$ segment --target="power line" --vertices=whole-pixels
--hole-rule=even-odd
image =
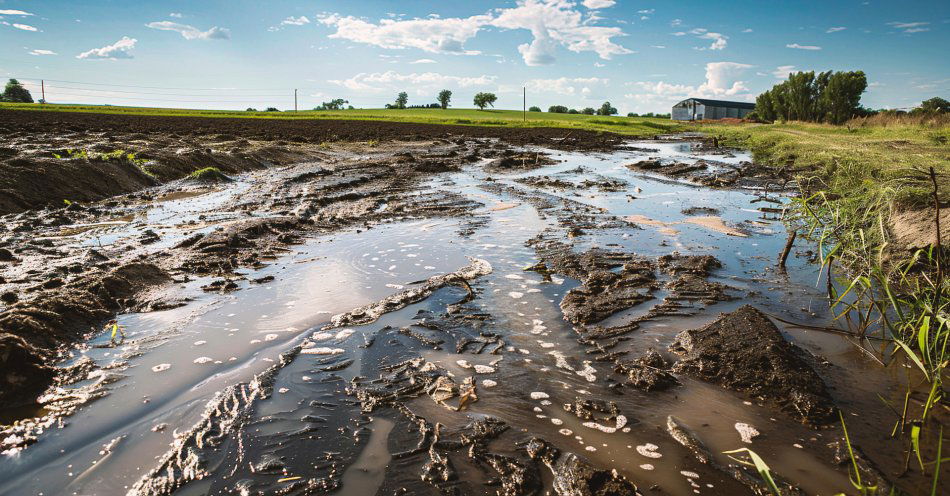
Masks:
[[[260,103],[263,99],[227,100],[192,100],[170,99],[147,98],[125,97],[118,97],[102,95],[96,95],[69,93],[51,93],[48,98],[54,98],[61,99],[61,97],[95,97],[110,100],[123,100],[146,101],[155,101],[185,103]],[[291,98],[287,95],[282,95],[281,98]],[[276,99],[275,96],[270,98]]]

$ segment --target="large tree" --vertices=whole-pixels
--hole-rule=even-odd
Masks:
[[[497,96],[495,94],[487,92],[478,92],[474,97],[474,103],[478,108],[483,110],[487,106],[494,106],[495,101],[497,100]]]
[[[950,113],[950,102],[940,97],[935,97],[930,99],[923,101],[916,111],[930,113]]]
[[[867,86],[866,76],[862,71],[844,72],[833,72],[829,71],[816,74],[811,71],[790,74],[787,80],[759,95],[756,100],[755,117],[767,121],[781,120],[786,121],[792,120],[840,124],[860,113],[860,98]]]
[[[442,109],[447,109],[452,96],[452,91],[445,89],[438,94],[438,100],[440,104]]]
[[[616,108],[612,107],[609,101],[606,101],[597,111],[597,115],[601,115],[606,116],[614,115],[618,113],[618,111]]]
[[[0,97],[0,101],[22,103],[33,103],[34,101],[29,91],[25,88],[15,79],[10,79],[6,85],[4,91]]]
[[[393,107],[399,109],[405,109],[408,102],[408,94],[405,92],[400,92],[397,96],[397,98]]]

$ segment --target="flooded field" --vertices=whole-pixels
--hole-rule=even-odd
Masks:
[[[228,182],[178,182],[137,193],[62,223],[40,221],[29,232],[39,250],[17,252],[18,263],[0,267],[7,283],[29,279],[47,265],[108,260],[155,265],[164,272],[117,315],[116,329],[95,330],[56,367],[69,372],[38,403],[3,412],[4,436],[0,470],[1,494],[563,494],[763,494],[769,491],[755,472],[722,452],[748,447],[764,459],[789,493],[830,494],[852,491],[836,407],[842,410],[854,445],[870,455],[893,452],[876,395],[901,395],[902,368],[883,369],[848,338],[784,322],[821,327],[830,324],[824,285],[805,245],[798,246],[783,272],[775,263],[787,240],[780,215],[791,183],[755,174],[748,153],[707,148],[701,142],[675,138],[629,143],[612,152],[509,147],[483,139],[325,149],[323,159],[233,176]],[[881,456],[866,466],[866,477],[896,473],[902,461]]]

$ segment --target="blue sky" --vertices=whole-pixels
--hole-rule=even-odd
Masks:
[[[670,104],[689,96],[749,101],[793,70],[865,70],[871,85],[861,102],[870,107],[907,108],[935,95],[950,98],[950,71],[946,51],[950,44],[950,3],[946,1],[684,1],[599,0],[437,1],[249,1],[114,1],[0,0],[0,76],[21,78],[38,99],[38,78],[46,79],[49,101],[201,108],[293,107],[293,89],[298,87],[300,108],[310,108],[330,98],[345,98],[358,107],[378,107],[393,100],[398,91],[408,91],[411,104],[431,103],[440,89],[452,89],[454,106],[471,107],[472,94],[487,90],[498,94],[497,108],[521,108],[522,87],[527,87],[528,104],[546,108],[554,103],[580,108],[609,101],[622,112],[669,111]]]

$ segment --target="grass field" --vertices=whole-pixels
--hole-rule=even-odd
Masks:
[[[839,195],[877,197],[913,206],[927,201],[928,187],[902,181],[912,171],[935,167],[938,173],[950,175],[950,125],[934,126],[914,124],[896,125],[839,126],[803,123],[777,123],[766,125],[702,124],[692,128],[708,134],[722,136],[725,144],[750,149],[757,161],[780,166],[792,166],[801,178],[810,181],[812,188]]]
[[[0,103],[0,109],[19,109],[50,112],[80,112],[137,115],[283,119],[348,119],[440,124],[514,127],[549,127],[606,131],[635,136],[646,136],[681,131],[685,127],[668,119],[593,116],[581,114],[561,114],[542,112],[528,112],[525,119],[523,112],[515,110],[439,109],[362,109],[331,111],[265,112],[183,109],[86,105],[26,104]]]

